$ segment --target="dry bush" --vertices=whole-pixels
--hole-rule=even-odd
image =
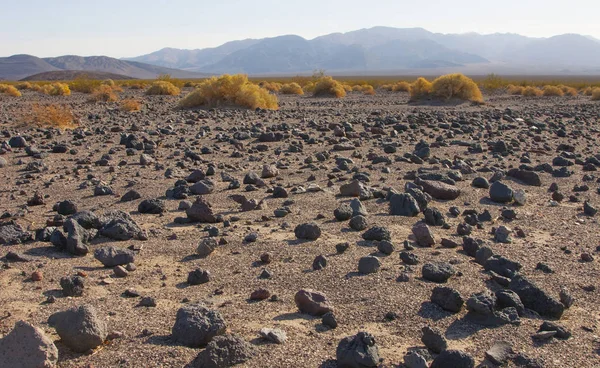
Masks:
[[[34,104],[30,113],[24,116],[24,122],[27,124],[34,124],[39,126],[60,128],[61,129],[75,129],[78,125],[72,112],[68,106],[55,104],[45,105]]]
[[[166,81],[155,81],[146,92],[146,95],[179,95],[181,90],[170,82]]]
[[[41,92],[43,93],[52,96],[68,96],[72,93],[68,85],[64,83],[60,83],[58,82],[56,83],[47,84],[43,86],[42,85]]]
[[[362,90],[363,94],[368,95],[375,95],[375,91],[372,85],[366,85],[362,87]]]
[[[593,88],[591,87],[587,87],[581,91],[582,95],[587,96],[591,96],[592,94]]]
[[[600,88],[594,88],[591,93],[591,100],[594,101],[600,101]]]
[[[522,95],[524,90],[524,87],[522,86],[511,85],[513,84],[507,86],[507,90],[509,94],[514,95]]]
[[[432,95],[439,98],[448,100],[449,99],[457,99],[475,102],[483,102],[483,96],[477,84],[471,79],[459,73],[451,74],[438,77],[432,83]]]
[[[33,85],[29,82],[25,81],[27,82],[21,82],[17,84],[16,85],[15,87],[19,90],[28,90],[33,89]]]
[[[349,93],[354,91],[354,87],[348,84],[343,84],[343,87],[346,92]],[[313,90],[314,92],[314,89]]]
[[[148,84],[143,82],[138,82],[136,83],[130,84],[129,83],[128,88],[134,90],[139,90],[146,89],[148,86]]]
[[[141,110],[141,103],[139,100],[133,99],[125,99],[121,101],[120,106],[120,107],[122,111],[130,112],[137,111]]]
[[[392,91],[395,92],[410,92],[411,85],[407,82],[405,81],[401,81],[392,86]]]
[[[431,93],[433,88],[432,84],[423,77],[419,77],[410,87],[410,97],[412,101],[417,100],[426,97]]]
[[[394,88],[394,85],[392,84],[384,84],[380,86],[380,88],[387,91],[392,92]]]
[[[93,90],[91,94],[90,101],[100,102],[98,101],[107,102],[112,102],[117,101],[118,97],[114,88],[107,84],[102,84]]]
[[[324,76],[317,81],[313,92],[313,96],[317,97],[324,96],[334,97],[338,98],[342,98],[346,96],[346,91],[343,85],[339,82],[328,76]]]
[[[220,77],[213,77],[200,83],[196,89],[185,97],[179,102],[179,106],[185,108],[204,106],[208,107],[221,106],[237,106],[249,108],[278,109],[278,104],[277,97],[269,93],[268,90],[250,82],[246,75],[239,74],[237,75],[224,75]]]
[[[298,83],[292,82],[293,83],[288,83],[281,86],[280,93],[290,95],[303,95],[304,93],[303,89],[302,88]]]
[[[95,89],[103,83],[99,80],[95,80],[85,77],[79,77],[69,83],[69,88],[73,91],[84,93],[92,93],[94,89]]]
[[[522,95],[528,97],[537,97],[542,96],[544,92],[539,88],[530,86],[529,87],[525,87],[522,92]]]
[[[576,88],[563,85],[560,85],[559,88],[563,91],[564,95],[571,96],[577,96],[578,94],[578,92]]]
[[[547,85],[543,87],[543,96],[549,97],[558,96],[560,96],[559,97],[564,95],[564,93],[561,88],[560,88],[556,86]]]
[[[106,85],[111,87],[115,87],[116,86],[115,82],[111,79],[106,79],[101,82],[101,85]]]
[[[314,93],[315,87],[316,87],[316,83],[311,81],[311,82],[306,83],[303,87],[303,89],[305,92],[306,93]]]
[[[5,84],[0,84],[0,92],[1,94],[5,94],[16,97],[20,97],[21,96],[21,92],[14,86]]]
[[[276,93],[280,91],[282,87],[282,85],[281,83],[273,82],[269,82],[263,81],[259,83],[259,86],[269,91],[270,92]]]

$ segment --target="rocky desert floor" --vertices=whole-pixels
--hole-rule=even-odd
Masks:
[[[52,98],[28,90],[21,98],[0,97],[1,167],[0,286],[0,336],[9,334],[21,319],[42,330],[58,349],[58,367],[147,367],[224,366],[228,363],[192,363],[205,348],[188,346],[172,334],[179,308],[200,303],[220,315],[228,336],[233,333],[245,341],[242,367],[370,367],[470,366],[469,356],[476,366],[573,367],[600,367],[599,224],[594,210],[600,206],[600,104],[585,97],[530,98],[504,95],[486,96],[486,104],[408,104],[408,94],[385,93],[369,96],[354,93],[341,100],[281,95],[279,111],[253,111],[224,108],[201,110],[176,110],[177,97],[144,96],[142,92],[127,90],[120,95],[144,101],[140,112],[122,112],[116,103],[89,103],[83,94]],[[49,323],[50,315],[83,305],[91,306],[104,330],[100,346],[78,353]],[[22,126],[19,119],[35,103],[68,103],[80,121],[80,128],[66,131]],[[373,336],[378,352],[355,341],[347,365],[336,363],[339,341],[363,331]],[[110,245],[127,261],[106,268],[99,260]],[[466,365],[436,358],[436,345],[445,343]],[[280,344],[259,335],[262,328],[277,329],[288,337]],[[326,301],[298,300],[300,290],[311,290]],[[422,273],[432,268],[449,271],[440,280]],[[441,306],[457,298],[458,313]],[[29,354],[25,352],[4,349],[5,354]],[[108,229],[121,219],[125,227]],[[422,339],[425,326],[431,327],[428,338]],[[84,284],[73,293],[72,282]]]

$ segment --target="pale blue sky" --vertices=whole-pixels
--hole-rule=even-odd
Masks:
[[[286,34],[295,34],[308,38],[335,32],[343,32],[375,26],[408,27],[421,27],[434,32],[451,33],[477,32],[482,33],[509,32],[530,36],[543,37],[566,33],[580,33],[600,38],[600,0],[572,0],[568,1],[544,0],[500,0],[496,1],[436,0],[419,1],[391,0],[301,0],[297,1],[279,0],[217,0],[213,1],[199,0],[0,0],[0,56],[25,53],[43,57],[68,54],[89,55],[105,55],[115,57],[139,56],[165,47],[186,48],[192,49],[217,46],[225,42],[237,39],[271,37]]]

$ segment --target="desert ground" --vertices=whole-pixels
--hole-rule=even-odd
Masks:
[[[363,331],[373,336],[379,354],[371,348],[362,351],[380,367],[453,366],[439,360],[431,342],[422,342],[424,326],[432,327],[435,338],[482,366],[565,367],[600,367],[599,227],[595,208],[599,208],[600,104],[585,97],[527,97],[502,94],[485,95],[486,104],[408,104],[408,93],[380,92],[371,97],[355,92],[342,99],[279,95],[279,111],[224,108],[185,110],[175,108],[181,96],[144,96],[142,91],[125,90],[120,97],[141,98],[144,107],[138,112],[122,112],[116,103],[89,103],[86,95],[46,96],[27,90],[20,99],[0,95],[0,123],[3,136],[0,197],[2,218],[0,256],[0,335],[7,335],[21,319],[42,330],[58,349],[58,367],[165,367],[210,366],[192,363],[205,347],[190,347],[172,335],[178,309],[199,303],[221,315],[228,333],[243,338],[249,356],[239,367],[335,367],[339,341]],[[48,319],[52,314],[83,305],[92,306],[107,335],[99,346],[79,353],[61,339]],[[79,128],[65,131],[27,126],[20,119],[36,103],[67,103],[79,118]],[[94,252],[108,245],[127,251],[135,266],[104,267]],[[464,301],[458,312],[447,311],[431,299],[435,287],[453,288]],[[117,210],[130,215],[124,222],[139,226],[141,232],[117,233],[105,229]],[[311,290],[326,296],[316,312],[296,300],[299,290]],[[78,275],[84,286],[80,296],[66,296],[60,280]],[[451,270],[446,281],[436,282],[423,275],[423,267],[441,265]],[[260,336],[262,328],[279,329],[288,337],[280,344]],[[210,272],[209,281],[192,285],[187,278],[196,268]],[[491,347],[505,347],[500,363],[489,357]],[[321,313],[332,308],[337,327],[324,322]],[[496,297],[504,292],[516,298],[516,305],[503,304]],[[97,225],[86,226],[73,207],[89,216]],[[510,195],[506,201],[491,197],[487,184],[501,195]],[[404,361],[409,350],[424,361]],[[306,231],[298,225],[316,223]],[[528,287],[516,285],[524,276]],[[539,328],[547,320],[552,327]]]

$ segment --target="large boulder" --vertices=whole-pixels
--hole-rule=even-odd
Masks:
[[[179,309],[176,316],[176,321],[172,329],[172,338],[176,341],[188,347],[198,347],[205,346],[216,336],[225,334],[226,325],[221,315],[218,311],[212,310],[201,304],[183,306]]]
[[[145,240],[146,236],[144,232],[128,213],[118,210],[106,212],[101,218],[102,226],[99,230],[100,235],[114,240],[118,240],[122,241],[134,239]]]
[[[440,262],[436,263],[429,263],[425,264],[422,268],[422,274],[423,278],[429,281],[440,283],[444,283],[452,276],[457,272],[452,265],[448,263]]]
[[[394,194],[390,197],[389,208],[389,214],[391,215],[413,217],[418,215],[421,211],[421,210],[415,198],[411,195],[407,193],[402,193],[400,194]]]
[[[95,308],[89,305],[82,305],[84,306],[74,307],[67,310],[55,313],[49,317],[48,323],[55,328],[63,343],[72,350],[79,353],[83,353],[95,348],[103,343],[107,336],[106,324],[97,315]]]
[[[513,198],[513,190],[508,186],[500,181],[495,181],[491,186],[489,190],[489,195],[491,200],[498,203],[507,203],[512,202]]]
[[[33,240],[33,235],[27,231],[20,225],[13,220],[9,221],[0,223],[0,245],[14,245],[23,243],[29,241]]]
[[[322,316],[328,312],[332,312],[333,308],[323,293],[315,291],[308,289],[302,289],[296,293],[294,298],[296,305],[301,312],[317,316]]]
[[[429,368],[475,368],[475,363],[474,358],[464,352],[456,350],[444,350],[437,356],[431,364]]]
[[[239,336],[232,334],[225,334],[227,335],[217,336],[212,339],[203,351],[199,353],[192,363],[185,368],[228,368],[238,364],[241,364],[249,360],[255,353],[254,347]]]
[[[559,319],[562,315],[564,311],[564,305],[541,289],[541,288],[523,276],[524,275],[517,274],[510,280],[509,288],[518,294],[524,306],[536,312],[545,317]]]
[[[306,223],[297,225],[294,231],[295,235],[298,239],[313,240],[318,239],[321,235],[321,230],[316,223]]]
[[[0,340],[0,367],[21,368],[51,368],[56,366],[58,359],[58,351],[52,340],[40,329],[24,321],[18,321],[12,331]]]
[[[219,217],[215,215],[212,209],[212,205],[208,201],[201,197],[198,197],[191,207],[186,210],[186,214],[189,219],[193,221],[204,223],[215,223],[219,222]]]
[[[378,348],[374,337],[370,334],[366,332],[359,332],[357,335],[344,338],[340,341],[336,350],[337,366],[339,368],[362,368],[377,367],[380,361]]]
[[[462,191],[457,187],[440,181],[422,180],[417,180],[418,185],[422,186],[424,192],[430,195],[434,198],[440,200],[453,200],[459,197]]]
[[[112,246],[107,246],[96,249],[94,253],[94,257],[99,261],[106,267],[112,267],[120,265],[124,265],[129,263],[133,263],[135,259],[135,255],[134,252],[128,249],[114,247]]]

